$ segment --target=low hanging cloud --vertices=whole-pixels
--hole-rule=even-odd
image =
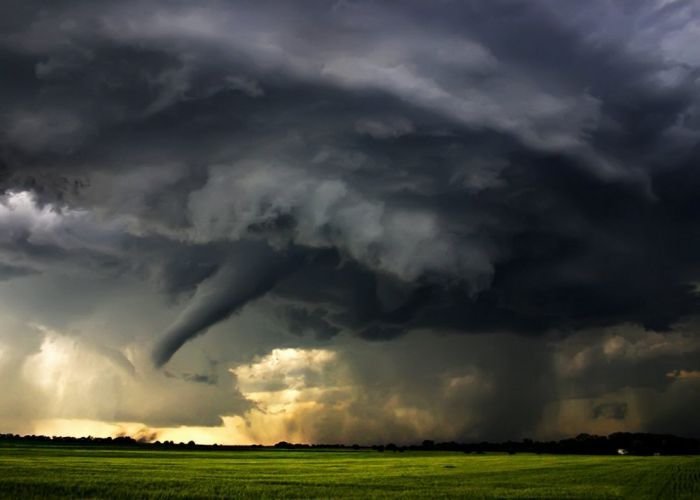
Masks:
[[[236,389],[231,379],[205,385],[188,383],[187,377],[175,377],[151,368],[149,360],[134,348],[116,349],[88,339],[63,334],[39,325],[35,325],[38,346],[34,352],[22,353],[17,348],[3,350],[0,360],[0,372],[13,381],[2,397],[3,407],[2,418],[17,421],[65,419],[88,419],[115,422],[147,421],[152,425],[217,425],[221,423],[220,415],[241,413],[251,405]],[[101,397],[106,391],[110,397]]]
[[[269,291],[281,277],[292,269],[292,257],[284,259],[270,253],[266,247],[252,246],[234,249],[238,262],[221,268],[198,288],[190,302],[175,321],[166,331],[153,352],[153,361],[159,367],[165,364],[182,345],[195,336],[202,333],[210,326],[228,317],[247,302]]]
[[[0,53],[8,69],[0,87],[0,293],[15,306],[12,321],[42,323],[69,336],[96,336],[114,352],[136,344],[144,359],[176,376],[172,379],[206,390],[196,366],[212,352],[228,354],[220,366],[244,364],[277,348],[314,349],[355,338],[396,346],[405,336],[456,334],[505,335],[504,351],[523,337],[540,343],[547,375],[572,404],[558,404],[546,384],[538,385],[520,428],[498,417],[508,406],[484,397],[497,412],[484,412],[514,433],[535,428],[538,417],[558,424],[582,408],[603,429],[634,418],[639,426],[673,421],[672,416],[641,418],[646,405],[619,394],[628,378],[621,367],[655,366],[637,385],[667,395],[698,369],[693,329],[699,310],[697,165],[700,136],[699,10],[692,1],[640,1],[632,9],[600,1],[564,5],[554,1],[425,4],[411,1],[391,7],[373,2],[309,3],[300,6],[274,1],[244,8],[228,2],[76,2],[10,2],[3,8]],[[480,381],[516,400],[517,377],[504,368]],[[467,370],[453,376],[455,388],[481,374]],[[147,297],[153,318],[138,304],[122,296]],[[403,393],[415,390],[393,379],[385,382]],[[499,433],[474,415],[484,435]]]

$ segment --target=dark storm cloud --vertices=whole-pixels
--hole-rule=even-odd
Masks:
[[[637,2],[630,4],[501,1],[381,4],[367,2],[311,3],[55,2],[7,6],[0,53],[8,74],[1,84],[0,179],[5,190],[33,190],[38,208],[44,203],[86,210],[98,222],[119,220],[117,246],[108,234],[87,238],[80,220],[67,233],[79,235],[80,246],[55,237],[2,239],[3,255],[40,270],[61,259],[50,252],[108,256],[93,265],[130,270],[150,278],[169,295],[192,299],[158,344],[152,358],[163,365],[184,343],[266,293],[295,332],[312,332],[324,339],[346,330],[369,339],[388,339],[412,329],[474,332],[509,331],[533,334],[630,322],[663,331],[699,310],[694,284],[700,277],[696,162],[699,158],[698,54],[682,45],[682,30],[698,20],[692,2]],[[289,275],[288,249],[313,257],[296,261]],[[53,229],[37,226],[37,234],[54,234]]]
[[[268,292],[277,282],[282,277],[294,268],[293,257],[283,257],[271,253],[267,247],[262,245],[241,245],[231,249],[233,263],[221,268],[197,290],[191,301],[181,314],[167,330],[153,352],[153,361],[158,366],[164,365],[184,343],[205,330],[210,326],[226,318],[246,303]]]
[[[623,420],[627,413],[627,403],[605,403],[597,405],[593,409],[593,419],[604,418],[610,418],[619,420]]]
[[[33,270],[20,267],[12,266],[4,264],[0,264],[0,280],[6,280],[11,279],[17,277],[25,276],[34,272]]]

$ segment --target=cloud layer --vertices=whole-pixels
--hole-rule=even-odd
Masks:
[[[676,407],[699,367],[693,328],[700,308],[695,284],[700,280],[696,167],[700,134],[700,13],[692,1],[595,2],[402,2],[400,6],[360,1],[293,5],[283,2],[76,2],[10,2],[2,8],[0,56],[9,70],[0,85],[0,294],[7,299],[6,324],[40,324],[55,333],[15,351],[13,378],[22,379],[50,345],[74,340],[120,364],[128,350],[137,362],[120,377],[166,377],[165,381],[128,382],[134,401],[144,401],[146,388],[165,394],[161,415],[145,410],[89,415],[75,409],[70,418],[141,421],[150,425],[210,422],[251,411],[229,375],[266,360],[276,349],[325,350],[344,362],[344,409],[380,423],[393,414],[396,428],[421,420],[426,431],[456,437],[504,437],[598,424],[697,432]],[[192,390],[231,391],[231,405],[204,404],[206,417],[187,419],[169,406],[174,380]],[[456,335],[455,345],[434,342],[436,361],[409,373],[399,368],[414,356],[402,346],[417,335],[421,352],[443,335]],[[376,349],[393,369],[377,376],[383,391],[372,392],[361,368]],[[443,393],[428,416],[430,388],[416,381],[434,375],[461,395]],[[512,353],[522,343],[532,342],[536,363]],[[407,406],[377,409],[385,401],[416,400]],[[10,347],[25,342],[8,330],[3,337]],[[369,431],[351,425],[343,440]],[[519,385],[524,373],[535,381],[527,392]],[[580,421],[572,417],[583,406],[590,417]],[[649,409],[663,399],[664,416]],[[650,362],[655,367],[648,379],[640,374]],[[299,437],[332,436],[309,431]],[[502,354],[489,352],[490,338]]]

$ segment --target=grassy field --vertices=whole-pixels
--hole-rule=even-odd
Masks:
[[[457,453],[445,453],[349,451],[286,451],[278,450],[229,452],[193,451],[163,451],[45,446],[0,446],[0,498],[308,498],[451,498],[563,498],[700,499],[700,457],[598,457],[535,455],[469,455]]]

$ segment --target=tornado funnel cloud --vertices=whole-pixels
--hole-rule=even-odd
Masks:
[[[245,247],[236,258],[222,266],[215,275],[200,284],[190,302],[177,318],[165,331],[152,352],[153,363],[158,367],[162,367],[188,341],[204,333],[210,327],[227,318],[239,310],[247,303],[263,295],[273,288],[279,279],[292,269],[292,259],[273,253],[269,248]]]

